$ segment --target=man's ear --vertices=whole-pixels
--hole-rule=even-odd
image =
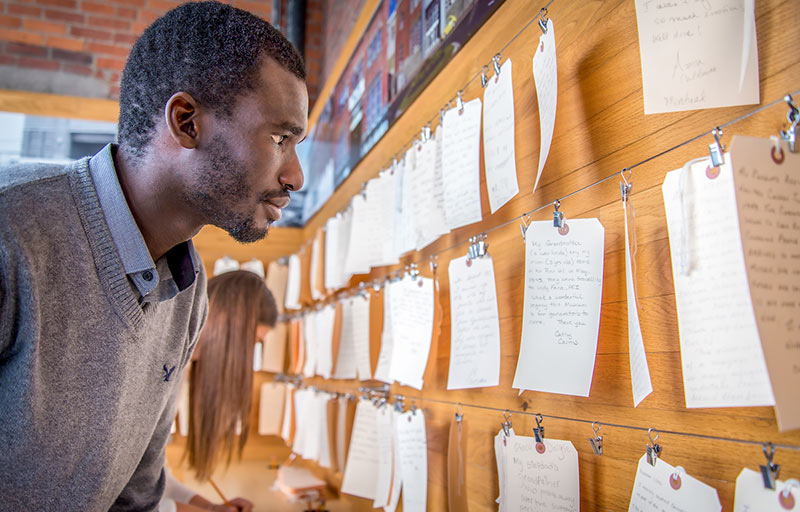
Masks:
[[[195,99],[188,93],[182,91],[174,94],[167,102],[165,106],[165,117],[166,125],[173,139],[181,146],[187,149],[193,149],[198,145],[199,135],[199,125],[198,120],[199,108]]]

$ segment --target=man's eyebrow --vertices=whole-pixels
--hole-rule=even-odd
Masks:
[[[283,122],[278,124],[277,126],[282,129],[288,131],[296,136],[300,136],[304,131],[303,127],[298,126],[291,122]]]

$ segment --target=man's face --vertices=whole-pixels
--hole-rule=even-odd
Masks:
[[[239,242],[252,242],[265,238],[270,224],[281,218],[281,209],[289,204],[289,192],[299,190],[303,184],[303,174],[294,147],[305,138],[308,113],[308,97],[305,83],[268,56],[260,67],[260,80],[253,91],[246,91],[233,106],[233,115],[227,118],[205,111],[203,142],[197,146],[198,164],[183,199],[204,216],[204,222],[222,228]]]

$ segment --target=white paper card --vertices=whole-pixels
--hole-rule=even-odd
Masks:
[[[292,254],[289,258],[287,284],[285,299],[285,309],[300,309],[299,299],[300,291],[301,269],[300,257],[296,254]]]
[[[414,184],[412,188],[414,196],[414,219],[419,219],[419,222],[415,222],[416,238],[416,249],[420,250],[439,238],[440,236],[449,232],[445,215],[444,190],[442,174],[442,163],[443,131],[440,127],[433,135],[432,139],[421,146],[418,152]]]
[[[530,223],[526,237],[526,262],[524,303],[521,345],[513,387],[522,390],[532,390],[589,397],[594,367],[599,327],[603,275],[604,229],[597,218],[587,219],[571,219],[565,223],[569,232],[564,236],[548,220]]]
[[[504,487],[501,499],[504,510],[513,511],[524,510],[578,512],[580,508],[580,486],[577,451],[569,440],[543,439],[544,450],[541,454],[533,437],[515,435],[508,438],[508,450],[505,459]]]
[[[661,459],[657,459],[656,466],[649,465],[644,454],[639,461],[628,512],[649,512],[653,511],[678,512],[720,512],[722,507],[715,489],[692,477],[684,472],[681,468],[677,469]]]
[[[789,510],[800,511],[800,484],[790,485],[780,480],[776,480],[776,486],[774,490],[765,488],[761,473],[749,469],[743,468],[736,481],[734,512],[785,512]],[[794,507],[790,506],[793,502]]]
[[[645,0],[635,0],[643,81],[645,114],[659,113],[759,103],[758,57],[755,33],[754,2],[743,0],[705,0],[701,2],[656,2]]]
[[[499,384],[500,362],[500,332],[493,262],[489,254],[481,258],[473,260],[467,266],[468,256],[450,260],[448,271],[450,288],[451,320],[451,343],[447,389],[458,389],[495,386]]]
[[[369,343],[369,294],[366,298],[358,297],[347,299],[342,302],[342,318],[341,337],[336,369],[335,378],[346,379],[360,378],[362,381],[371,379]]]
[[[553,136],[557,102],[557,64],[553,20],[549,19],[547,25],[547,32],[541,35],[533,59],[533,72],[536,89],[539,112],[540,132],[540,147],[538,168],[533,193],[537,188],[544,166],[548,156]]]
[[[284,409],[281,430],[281,437],[289,446],[291,435],[291,429],[294,413],[294,404],[292,398],[292,393],[294,386],[290,384],[287,384],[285,390]]]
[[[417,238],[417,220],[414,216],[414,204],[416,199],[412,192],[416,161],[416,150],[408,150],[395,168],[396,179],[395,216],[395,256],[400,256],[416,248]]]
[[[669,172],[662,186],[670,245],[681,351],[686,407],[718,407],[774,405],[774,401],[753,310],[743,256],[730,160],[727,154],[715,180],[707,177],[708,159],[703,159],[690,165],[686,170],[680,169]]]
[[[500,74],[488,81],[484,94],[483,131],[485,173],[491,213],[495,212],[519,192],[517,177],[515,151],[515,125],[512,74],[512,62],[510,58],[502,65]]]
[[[502,428],[494,438],[494,447],[496,462],[498,477],[498,498],[495,500],[498,505],[498,512],[502,512],[506,509],[502,499],[505,487],[505,473],[506,465],[505,461],[508,456],[508,439],[515,434],[514,433],[513,428],[509,428],[509,436],[506,436]]]
[[[442,170],[444,189],[444,200],[447,223],[450,230],[481,221],[480,186],[480,148],[481,100],[477,98],[464,103],[463,113],[456,107],[445,112],[443,123],[444,136],[443,141]]]
[[[259,401],[259,411],[258,434],[263,436],[270,435],[279,435],[281,432],[284,404],[286,393],[285,384],[274,382],[266,382],[261,385]]]
[[[625,230],[626,276],[629,357],[631,374],[634,407],[638,406],[641,401],[653,391],[644,345],[639,318],[634,280],[630,242],[627,202],[623,201],[623,210]]]
[[[391,365],[393,350],[391,311],[390,295],[391,285],[386,285],[380,292],[384,294],[383,301],[383,326],[379,356],[374,376],[374,379],[391,384],[393,380],[390,376]]]
[[[427,458],[427,438],[424,413],[418,409],[413,412],[409,411],[401,415],[396,422],[397,444],[403,483],[403,512],[426,512],[427,498],[427,479],[428,475]]]
[[[376,490],[378,467],[378,447],[377,420],[377,409],[369,400],[359,400],[356,410],[352,433],[342,485],[341,492],[369,499],[374,500]]]
[[[393,429],[392,445],[393,451],[393,471],[391,488],[389,501],[388,505],[384,507],[384,512],[395,512],[397,507],[402,489],[402,472],[401,463],[399,455],[399,448],[397,440],[397,430],[396,426],[398,421],[402,418],[403,413],[395,410],[393,413],[393,421],[392,425]]]
[[[423,377],[427,364],[432,336],[434,312],[434,293],[433,279],[418,277],[414,280],[406,278],[391,284],[391,291],[388,297],[391,309],[390,318],[392,329],[392,340],[393,346],[389,376],[392,379],[416,389],[422,389]]]
[[[378,455],[378,470],[375,497],[373,505],[376,508],[388,505],[391,488],[393,467],[394,462],[393,457],[393,449],[392,440],[394,436],[393,408],[387,405],[382,407],[378,410],[377,417]]]

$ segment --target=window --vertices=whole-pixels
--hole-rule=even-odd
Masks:
[[[367,132],[372,129],[379,119],[381,114],[382,102],[381,75],[379,74],[374,78],[369,87],[366,99],[366,130]]]
[[[378,57],[380,53],[381,49],[381,29],[379,28],[375,34],[369,45],[367,49],[366,64],[367,67],[371,67],[374,62]]]

